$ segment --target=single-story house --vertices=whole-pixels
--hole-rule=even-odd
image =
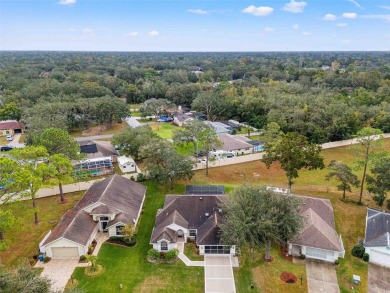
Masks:
[[[120,170],[124,173],[136,172],[136,164],[133,158],[125,156],[119,156],[117,159]]]
[[[390,214],[385,212],[372,209],[368,208],[367,210],[366,223],[365,238],[364,242],[365,252],[369,254],[369,262],[375,263],[383,266],[390,267]]]
[[[110,236],[122,236],[122,230],[125,225],[130,224],[136,226],[140,215],[145,197],[146,187],[139,183],[130,180],[118,175],[114,175],[92,185],[73,209],[69,210],[62,218],[58,225],[44,237],[39,246],[41,252],[52,258],[62,259],[73,258],[77,258],[88,253],[88,247],[96,237],[97,233],[106,233]]]
[[[192,118],[191,116],[186,114],[182,114],[178,113],[173,115],[173,124],[181,127],[185,126],[189,121],[191,121],[195,120],[193,116]]]
[[[253,152],[253,145],[249,143],[250,139],[247,138],[242,136],[226,134],[222,134],[218,136],[218,140],[221,142],[221,146],[215,147],[216,150],[221,150],[227,152],[231,152],[237,155],[249,154]]]
[[[178,243],[185,243],[190,240],[194,241],[199,248],[199,255],[212,254],[226,254],[235,255],[235,246],[222,244],[219,237],[222,209],[221,210],[222,203],[229,198],[225,195],[167,195],[165,199],[164,207],[158,210],[155,223],[150,242],[157,251],[162,252],[177,248]]]
[[[296,238],[288,244],[289,254],[295,256],[304,255],[308,258],[326,261],[333,262],[340,257],[343,258],[345,254],[343,243],[335,228],[334,215],[333,207],[328,199],[308,197],[304,196],[297,196],[304,201],[303,202],[300,214],[304,219],[303,227]]]
[[[118,152],[111,143],[110,141],[93,141],[89,140],[87,141],[81,141],[79,142],[80,148],[80,152],[86,154],[87,159],[93,159],[105,157],[111,157],[111,158],[113,162],[117,162]]]
[[[20,123],[18,121],[14,120],[7,120],[3,121],[0,121],[0,136],[13,135],[18,133],[22,133],[24,129]]]
[[[205,121],[203,122],[208,125],[214,129],[217,135],[228,134],[230,134],[233,130],[234,129],[230,126],[221,122]]]

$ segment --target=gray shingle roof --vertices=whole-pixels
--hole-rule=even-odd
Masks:
[[[116,215],[115,219],[110,222],[109,226],[119,222],[127,223],[131,223],[133,219],[136,219],[141,208],[145,196],[146,188],[141,184],[137,183],[118,175],[114,175],[94,184],[89,188],[81,199],[74,208],[65,213],[61,220],[43,244],[45,245],[54,241],[62,237],[83,245],[86,245],[95,228],[98,223],[93,221],[92,216],[82,209],[95,203],[101,203],[106,205],[100,205],[92,211],[92,214],[97,211],[104,211],[111,212],[115,211]]]
[[[370,247],[377,246],[390,246],[390,214],[385,212],[380,211],[368,208],[367,210],[366,223],[366,233],[365,237],[364,246]]]
[[[243,137],[226,134],[223,134],[218,136],[218,140],[222,142],[222,146],[217,148],[226,151],[232,151],[236,150],[249,148],[250,149],[254,147],[249,143],[245,141],[246,140],[241,138]]]
[[[215,245],[220,244],[220,236],[219,238],[220,230],[221,217],[218,212],[214,212],[198,229],[197,231],[197,235],[196,244],[199,245]]]

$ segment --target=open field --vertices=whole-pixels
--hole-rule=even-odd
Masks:
[[[78,129],[71,132],[70,135],[73,138],[85,136],[103,135],[106,134],[115,134],[122,131],[123,130],[127,127],[127,123],[123,121],[124,122],[118,123],[117,122],[113,123],[113,127],[109,129],[105,129],[104,127],[100,126],[92,126],[88,129],[86,130],[82,130]]]
[[[156,133],[159,136],[164,139],[172,139],[174,130],[177,130],[181,129],[180,127],[176,126],[171,123],[165,123],[161,122],[163,123],[149,124],[150,128],[151,126],[152,131]]]

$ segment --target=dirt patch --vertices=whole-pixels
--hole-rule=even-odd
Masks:
[[[262,258],[263,260],[269,263],[271,263],[275,260],[274,259],[271,255],[269,260],[267,260],[265,258],[265,254]]]
[[[150,276],[145,279],[143,283],[134,288],[134,292],[148,292],[152,293],[157,292],[161,292],[163,289],[168,287],[170,283],[170,280],[166,278],[165,279],[157,277],[158,276]]]
[[[292,256],[288,254],[288,249],[285,247],[281,246],[280,249],[281,256],[285,259],[289,261],[292,261]]]
[[[282,272],[280,275],[280,279],[285,283],[292,284],[296,283],[297,279],[297,278],[294,274],[287,272]]]

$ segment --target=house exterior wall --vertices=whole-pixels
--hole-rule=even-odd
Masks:
[[[84,246],[68,240],[63,238],[61,238],[49,244],[44,246],[46,252],[46,256],[52,257],[52,252],[51,248],[72,247],[77,247],[79,252],[79,256],[87,254],[88,246]]]
[[[302,254],[306,256],[306,258],[315,259],[321,260],[329,262],[333,262],[339,258],[339,257],[343,257],[343,252],[335,251],[331,250],[327,250],[316,248],[304,246],[294,245],[296,247],[300,247],[301,251]],[[291,254],[291,249],[289,244],[289,254]]]
[[[177,249],[177,243],[172,243],[168,242],[168,251],[173,249]],[[160,252],[161,252],[160,242],[156,243],[153,243],[153,249],[155,249]],[[164,252],[166,252],[165,250]]]
[[[1,130],[0,131],[0,136],[13,135],[15,134],[15,131],[12,129],[3,129]]]
[[[385,247],[365,247],[365,252],[369,254],[370,258],[369,257],[369,262],[375,263],[377,264],[387,266],[385,267],[390,267],[390,249],[388,249]]]
[[[136,172],[136,164],[133,162],[127,162],[124,164],[123,165],[118,162],[118,165],[120,169],[123,173]]]

